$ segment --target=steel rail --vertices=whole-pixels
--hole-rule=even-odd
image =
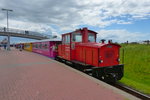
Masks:
[[[119,82],[115,83],[117,84],[109,84],[111,85],[126,92],[141,99],[144,100],[150,100],[150,96],[145,94],[138,91],[123,84]]]

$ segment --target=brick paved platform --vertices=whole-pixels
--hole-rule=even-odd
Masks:
[[[25,51],[21,51],[13,49],[14,50],[8,51],[0,50],[0,100],[122,100],[133,99],[137,99],[128,94],[119,91],[114,89],[111,89],[110,86],[104,85],[104,83],[100,82],[95,79],[88,76],[82,73],[70,68],[63,64],[50,59],[46,57],[42,56],[38,54]]]

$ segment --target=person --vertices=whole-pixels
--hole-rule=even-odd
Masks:
[[[52,47],[52,51],[57,52],[58,48],[56,44],[55,43]]]
[[[6,27],[4,27],[4,32],[6,32]]]
[[[22,45],[20,43],[20,49],[18,50],[22,51]]]
[[[6,44],[4,44],[4,48],[6,51]]]

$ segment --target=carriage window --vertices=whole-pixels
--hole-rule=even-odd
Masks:
[[[38,48],[38,44],[36,44],[35,47]]]
[[[91,33],[88,33],[88,41],[91,42],[95,42],[95,35]]]
[[[28,48],[31,46],[29,44],[25,44],[25,47]]]
[[[33,44],[33,48],[35,48],[35,44]]]
[[[39,44],[39,48],[41,49],[42,48],[42,44]]]
[[[72,36],[72,41],[75,42],[82,42],[82,34],[80,33],[73,33]]]
[[[46,49],[48,49],[48,45],[47,44],[43,44],[43,48]]]

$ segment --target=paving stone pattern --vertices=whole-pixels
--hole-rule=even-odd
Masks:
[[[79,74],[67,68],[62,66],[62,64],[57,63],[47,57],[38,54],[25,51],[21,51],[14,49],[10,51],[0,50],[0,100],[124,100],[124,98],[120,95],[115,93],[109,89],[106,89],[106,88]]]

